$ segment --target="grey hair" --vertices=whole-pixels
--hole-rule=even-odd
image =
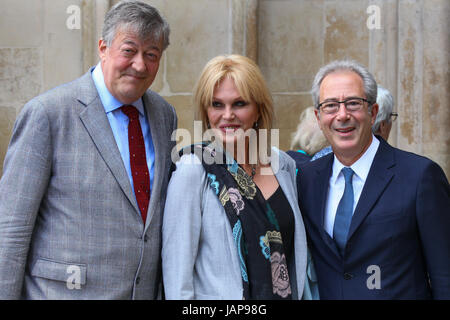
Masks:
[[[320,150],[329,145],[328,141],[323,134],[317,122],[314,111],[314,107],[312,106],[307,108],[300,114],[299,121],[296,132],[292,134],[291,149],[295,150],[300,149],[304,151],[308,154],[312,156]]]
[[[155,41],[162,41],[162,49],[163,51],[168,47],[169,43],[170,28],[168,23],[160,14],[157,9],[143,2],[137,1],[121,1],[112,7],[105,16],[104,25],[102,31],[102,39],[106,42],[106,46],[110,47],[117,31],[120,29],[130,29],[136,32],[141,39],[145,39],[150,38]]]
[[[372,74],[363,66],[357,62],[353,60],[336,60],[324,66],[319,70],[314,79],[311,91],[314,106],[317,108],[319,103],[320,86],[324,78],[329,74],[341,71],[351,71],[356,73],[362,78],[363,82],[364,91],[366,98],[369,102],[369,111],[372,105],[376,102],[377,92],[377,84]]]
[[[391,122],[390,118],[394,105],[394,99],[391,93],[386,89],[378,85],[377,103],[379,107],[377,115],[374,123],[372,127],[372,130],[375,134],[378,130],[382,121],[387,121],[387,124]]]

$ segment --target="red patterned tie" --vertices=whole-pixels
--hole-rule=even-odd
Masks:
[[[134,106],[126,105],[120,108],[129,119],[128,132],[128,136],[130,159],[130,163],[135,194],[139,208],[141,212],[142,218],[145,224],[147,213],[150,197],[150,180],[146,157],[145,146],[141,126],[139,120],[139,112]]]

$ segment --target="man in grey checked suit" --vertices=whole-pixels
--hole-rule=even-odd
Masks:
[[[178,123],[173,107],[158,95],[148,89],[157,73],[161,56],[169,43],[169,26],[154,7],[138,2],[117,3],[107,14],[99,47],[100,63],[79,79],[51,90],[33,99],[25,105],[16,122],[5,160],[3,176],[0,181],[0,299],[156,299],[161,293],[161,263],[160,256],[162,215],[171,163],[170,153],[174,145],[170,138]],[[133,186],[133,175],[130,168],[130,148],[128,142],[128,118],[122,110],[121,105],[131,105],[137,109],[145,146],[145,156],[150,176],[150,198],[144,221]]]

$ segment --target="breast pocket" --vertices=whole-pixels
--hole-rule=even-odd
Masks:
[[[60,262],[48,259],[42,258],[38,258],[34,264],[31,269],[31,276],[52,280],[65,282],[67,283],[67,287],[71,289],[75,288],[79,289],[81,285],[85,285],[86,283],[87,266],[85,264]]]
[[[388,196],[381,197],[377,203],[373,207],[368,214],[366,218],[366,222],[370,224],[381,224],[394,223],[392,224],[402,223],[402,219],[405,219],[407,215],[406,213],[409,212],[409,202],[407,202],[402,198],[400,202],[397,195],[395,198],[392,194],[388,194]]]
[[[391,222],[389,223],[401,222],[406,217],[400,212],[379,213],[378,212],[376,213],[370,214],[367,219],[367,223],[372,224],[377,224]]]

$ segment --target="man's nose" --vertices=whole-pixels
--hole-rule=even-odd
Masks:
[[[136,54],[133,61],[133,65],[132,65],[135,71],[140,72],[145,72],[146,70],[146,66],[144,58],[142,54]]]
[[[341,120],[347,120],[349,117],[349,113],[343,101],[339,103],[339,108],[337,112],[337,118]]]

